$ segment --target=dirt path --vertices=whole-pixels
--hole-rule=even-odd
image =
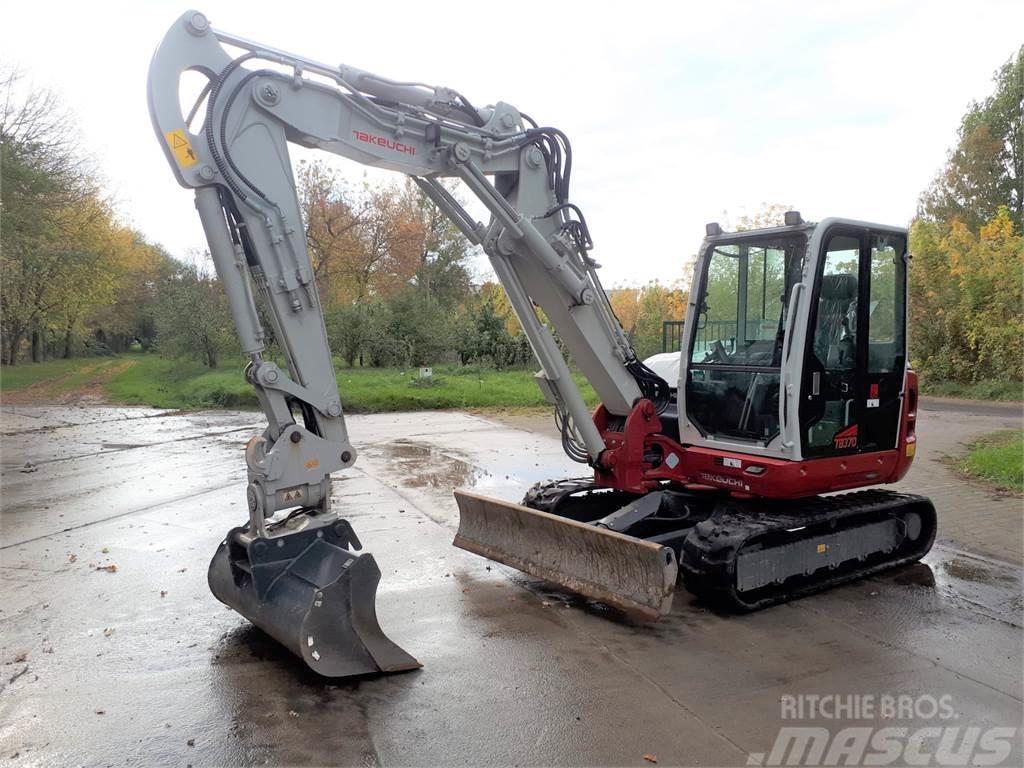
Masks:
[[[136,364],[135,360],[101,360],[96,363],[68,373],[58,378],[37,382],[21,389],[3,393],[3,401],[5,405],[86,405],[102,405],[109,402],[106,395],[105,386],[112,378]]]

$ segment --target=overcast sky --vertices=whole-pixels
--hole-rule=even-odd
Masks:
[[[424,2],[207,0],[199,6],[215,27],[323,61],[342,62],[390,77],[452,86],[480,105],[503,100],[570,135],[574,151],[572,198],[587,214],[606,286],[676,280],[702,237],[705,222],[753,212],[765,201],[791,204],[811,219],[840,215],[903,225],[914,213],[917,196],[942,164],[967,103],[990,93],[992,72],[1024,41],[1024,2],[1017,0],[942,2],[675,2]],[[145,81],[150,55],[171,23],[187,8],[181,1],[73,2],[6,2],[0,26],[0,59],[21,66],[35,84],[54,88],[77,117],[82,148],[94,157],[125,219],[178,257],[206,246],[189,193],[178,187],[153,134],[146,107]],[[335,161],[355,179],[364,171],[348,161]]]

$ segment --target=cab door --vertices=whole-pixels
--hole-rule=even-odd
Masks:
[[[906,363],[905,325],[906,289],[906,238],[905,231],[845,226],[832,226],[823,236],[809,324],[800,402],[801,446],[805,459],[896,449]]]

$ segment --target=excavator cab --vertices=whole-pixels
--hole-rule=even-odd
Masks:
[[[794,461],[896,449],[899,436],[906,364],[906,232],[901,229],[833,218],[814,225],[805,224],[796,212],[788,213],[790,226],[725,234],[712,225],[697,267],[697,282],[681,365],[679,432],[682,442],[788,459]]]

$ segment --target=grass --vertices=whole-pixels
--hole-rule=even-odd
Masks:
[[[1019,493],[1024,492],[1024,432],[1017,430],[1008,430],[990,434],[978,439],[969,446],[968,451],[960,465],[961,470],[970,476],[986,480],[1001,488]]]
[[[94,357],[47,361],[40,363],[24,363],[13,367],[5,366],[0,369],[0,391],[10,392],[32,388],[38,389],[39,400],[46,400],[103,380],[115,373],[118,368],[125,365],[125,359],[114,357]]]
[[[105,367],[117,364],[123,367],[106,381],[105,390],[111,402],[166,408],[258,407],[258,403],[251,387],[244,381],[241,364],[227,363],[224,368],[212,371],[195,362],[167,360],[154,355],[128,354],[110,360],[91,358],[33,364],[4,369],[0,381],[3,391],[14,391],[48,380],[59,382],[60,390],[69,390],[95,376],[97,364]],[[416,368],[406,370],[344,367],[337,359],[335,365],[344,408],[351,413],[460,408],[515,408],[544,406],[544,402],[530,370],[499,371],[473,366],[443,365],[434,367],[432,381],[420,380]],[[576,381],[589,405],[596,405],[597,399],[592,388],[577,375]]]
[[[1024,399],[1024,383],[1002,380],[985,380],[968,384],[964,384],[948,381],[939,381],[933,382],[923,378],[921,385],[921,395],[928,396],[983,400],[1018,402]]]
[[[41,382],[55,382],[73,374],[80,375],[105,360],[101,358],[74,358],[65,360],[53,360],[40,363],[22,363],[15,366],[0,366],[0,390],[11,391],[25,388]]]
[[[258,403],[252,389],[243,378],[241,366],[212,370],[196,362],[183,360],[169,360],[153,355],[126,355],[134,364],[112,377],[105,387],[111,401],[118,403],[144,405],[163,408],[257,407]]]
[[[11,392],[40,384],[42,391],[39,399],[72,390],[116,368],[125,368],[114,372],[104,387],[111,402],[170,408],[257,407],[255,396],[242,377],[242,362],[226,361],[221,369],[210,371],[197,362],[167,360],[152,354],[131,353],[112,358],[79,358],[0,367],[0,391]],[[433,383],[420,382],[417,369],[348,368],[334,360],[343,401],[348,412],[372,412],[456,408],[518,408],[545,405],[530,370],[497,371],[473,366],[443,365],[435,366]],[[923,395],[1020,402],[1022,395],[1020,382],[989,381],[966,385],[952,382],[922,382]],[[597,404],[592,388],[577,375],[576,379],[589,405]]]

